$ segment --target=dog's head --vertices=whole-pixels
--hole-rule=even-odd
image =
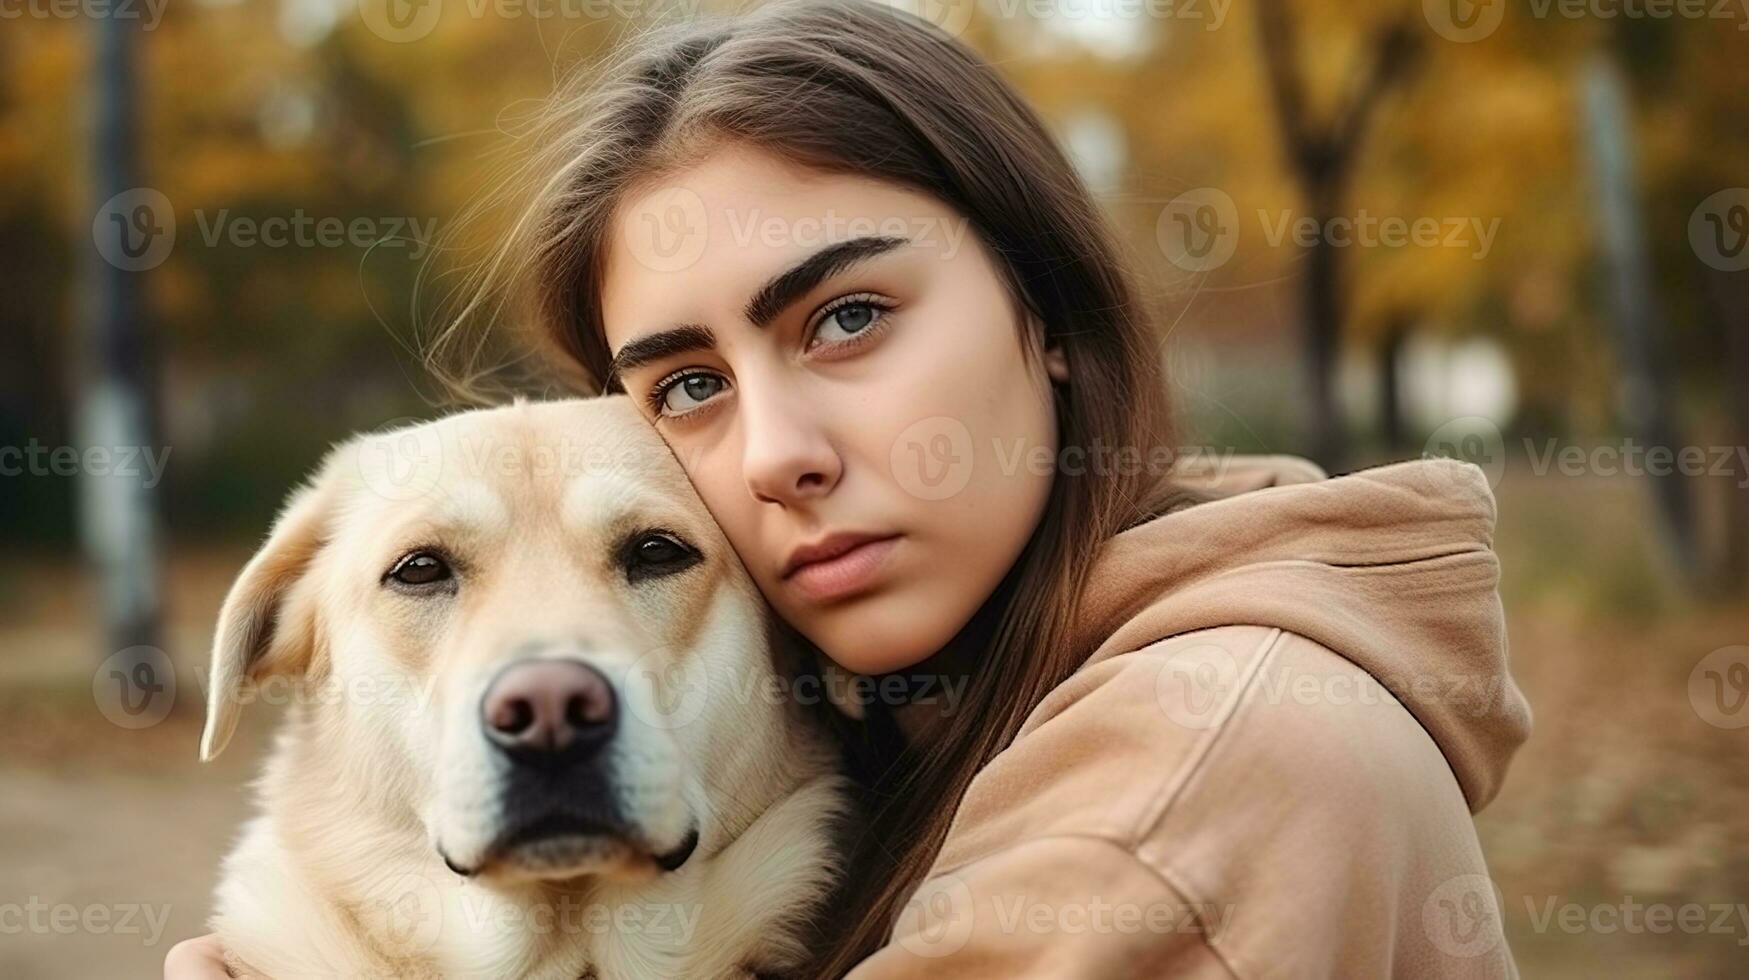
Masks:
[[[458,872],[518,879],[643,876],[680,866],[703,843],[708,850],[737,833],[782,791],[786,761],[798,753],[793,699],[772,696],[776,670],[763,601],[670,451],[623,396],[479,410],[342,444],[288,502],[266,544],[245,568],[224,604],[215,640],[203,758],[216,757],[235,729],[241,705],[275,679],[298,693],[287,764],[306,785],[347,785],[390,813],[422,824],[433,848]]]

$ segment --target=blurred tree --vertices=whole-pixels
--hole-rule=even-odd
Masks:
[[[1298,25],[1281,0],[1258,0],[1258,39],[1274,100],[1282,143],[1305,200],[1307,214],[1321,229],[1345,213],[1356,160],[1381,100],[1408,75],[1420,56],[1421,37],[1407,15],[1378,27],[1353,70],[1354,78],[1325,122],[1313,116]],[[1310,406],[1312,456],[1328,469],[1337,471],[1348,451],[1335,391],[1335,374],[1345,318],[1338,246],[1327,234],[1317,236],[1308,249],[1302,318]],[[1395,411],[1394,396],[1387,403]],[[1395,430],[1395,418],[1386,427]]]
[[[1587,64],[1583,77],[1592,174],[1602,232],[1601,248],[1611,291],[1612,316],[1621,363],[1621,409],[1627,429],[1650,447],[1682,446],[1675,419],[1672,364],[1667,354],[1668,331],[1653,290],[1631,133],[1632,125],[1619,68],[1607,54],[1599,53]],[[1647,473],[1662,534],[1681,572],[1692,579],[1699,575],[1689,480],[1680,472]]]
[[[154,203],[138,196],[136,70],[139,23],[110,15],[92,23],[90,156],[92,241],[82,243],[80,370],[78,374],[77,448],[135,455],[156,452],[152,414],[152,364],[140,286],[146,267],[133,266],[132,260],[149,258],[167,229]],[[80,525],[87,555],[97,574],[106,642],[103,654],[124,653],[123,676],[153,676],[162,615],[156,489],[144,467],[86,464],[80,471]]]
[[[1730,268],[1717,234],[1730,235],[1730,218],[1749,224],[1749,60],[1744,57],[1744,23],[1734,18],[1713,18],[1600,25],[1595,32],[1597,48],[1609,52],[1625,74],[1643,167],[1639,185],[1647,217],[1645,241],[1659,302],[1666,315],[1666,345],[1673,375],[1670,393],[1678,423],[1701,443],[1726,449],[1749,445],[1749,270]],[[1710,592],[1731,596],[1749,584],[1749,475],[1734,466],[1728,474],[1686,481],[1702,526],[1694,576]]]
[[[44,93],[70,93],[80,82],[82,35],[66,30],[51,38],[35,38],[10,24],[0,35],[0,172],[8,176],[0,185],[0,258],[6,265],[7,302],[0,304],[0,446],[27,446],[32,438],[53,447],[71,439],[65,393],[69,377],[67,313],[72,240],[66,203],[74,188],[60,176],[67,174],[73,132],[44,132],[36,121],[65,112],[65,101],[45,99]],[[73,520],[70,494],[64,481],[41,478],[0,477],[0,526],[15,543],[69,545]]]

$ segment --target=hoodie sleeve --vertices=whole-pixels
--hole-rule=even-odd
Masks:
[[[849,980],[893,980],[936,976],[984,980],[1098,980],[1171,976],[1191,980],[1228,980],[1234,976],[1207,940],[1225,920],[1214,904],[1190,902],[1153,870],[1119,845],[1096,837],[1060,836],[1026,841],[953,872],[936,875],[924,883],[903,910],[890,942],[849,974]]]

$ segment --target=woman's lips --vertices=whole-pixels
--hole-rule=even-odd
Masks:
[[[795,569],[786,581],[810,600],[822,602],[845,597],[871,585],[899,540],[899,535],[866,542],[833,558],[804,564]]]

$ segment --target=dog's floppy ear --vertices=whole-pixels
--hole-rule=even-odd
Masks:
[[[293,600],[295,591],[327,536],[335,494],[324,474],[291,494],[266,542],[244,568],[230,590],[219,614],[210,668],[207,716],[200,752],[202,761],[212,761],[224,748],[234,732],[241,712],[241,693],[245,681],[271,675],[300,673],[309,666],[317,641],[314,602]]]

